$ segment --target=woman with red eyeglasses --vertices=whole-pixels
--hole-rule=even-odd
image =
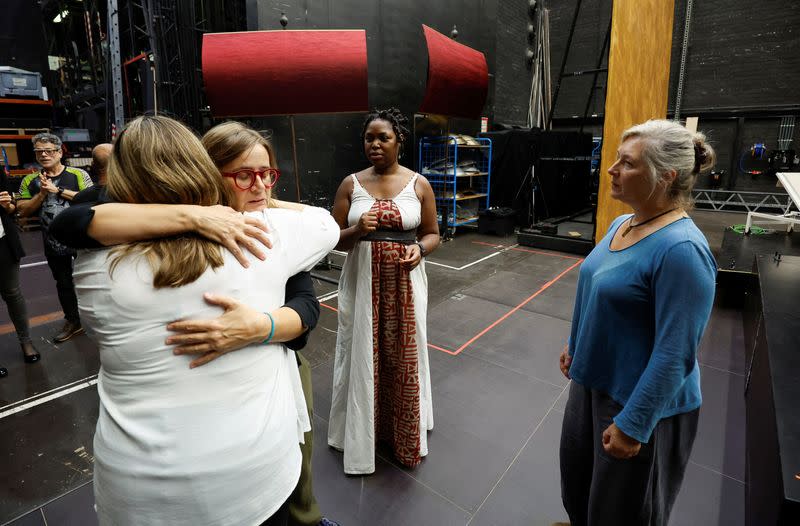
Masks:
[[[223,245],[247,267],[246,250],[262,258],[264,254],[258,247],[272,243],[265,233],[265,226],[270,224],[270,209],[278,208],[295,210],[302,214],[323,214],[333,228],[334,222],[325,210],[273,199],[271,190],[280,177],[280,171],[274,167],[275,156],[271,143],[254,130],[238,122],[226,122],[213,128],[203,136],[202,143],[220,172],[231,195],[231,208],[219,206],[163,205],[147,205],[108,203],[97,206],[72,207],[67,215],[54,225],[55,237],[68,245],[78,248],[92,248],[193,232]],[[309,272],[303,272],[288,279],[286,287],[286,302],[284,306],[265,315],[229,297],[207,295],[206,300],[225,309],[225,314],[213,320],[183,320],[168,326],[176,333],[166,342],[175,345],[175,354],[196,354],[192,367],[203,365],[227,353],[264,340],[272,333],[270,342],[284,342],[288,348],[298,351],[306,345],[310,332],[316,325],[319,314],[319,306]],[[289,525],[338,526],[322,515],[314,496],[311,478],[311,450],[313,435],[308,431],[301,446],[302,464],[300,479],[288,503]],[[303,393],[311,421],[312,393],[310,368],[306,359],[298,352],[297,357]]]
[[[227,248],[243,266],[249,266],[246,250],[263,260],[263,246],[272,247],[265,221],[267,207],[326,213],[321,209],[271,198],[271,189],[279,178],[280,170],[272,167],[275,157],[271,144],[256,131],[238,122],[226,122],[213,128],[203,136],[202,142],[221,174],[230,193],[232,207],[215,206],[113,203],[102,193],[99,202],[76,206],[51,226],[52,236],[68,246],[80,249],[96,248],[190,233],[195,233]],[[191,326],[177,325],[174,329],[188,334],[176,338],[177,352],[199,354],[192,366],[202,365],[226,353],[258,340],[258,334],[242,334],[240,329],[253,330],[249,311],[229,298],[209,297],[209,301],[233,313],[220,321],[224,326],[195,321]],[[287,342],[300,337],[300,349],[307,340],[307,315],[298,315],[297,311],[308,312],[309,296],[316,302],[310,278],[306,274],[303,285],[299,285],[302,308],[290,308],[272,312],[275,328],[272,341]],[[265,338],[270,328],[268,323],[259,327]],[[221,330],[230,337],[213,337]],[[287,287],[287,300],[293,297]]]

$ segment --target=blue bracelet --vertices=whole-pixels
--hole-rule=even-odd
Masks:
[[[265,312],[266,316],[270,319],[271,325],[270,331],[267,337],[262,343],[263,344],[267,344],[270,342],[274,335],[275,329],[275,322],[273,316],[269,313]]]

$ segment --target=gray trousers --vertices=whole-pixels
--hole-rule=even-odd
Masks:
[[[11,255],[5,238],[0,238],[0,295],[5,303],[11,320],[15,328],[18,338],[21,343],[30,341],[29,324],[25,299],[20,289],[19,280],[20,265]]]
[[[602,434],[623,407],[603,392],[586,388],[572,381],[563,421],[560,449],[562,500],[572,526],[667,526],[671,510],[680,488],[696,434],[700,409],[663,419],[657,425],[648,443],[642,445],[640,453],[634,458],[622,460],[613,458],[604,451],[602,444]]]

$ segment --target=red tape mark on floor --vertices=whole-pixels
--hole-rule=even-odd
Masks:
[[[535,250],[519,247],[510,247],[506,245],[489,243],[485,242],[476,241],[472,241],[473,244],[488,246],[498,248],[508,248],[511,250],[538,254],[566,259],[579,260],[583,260],[580,257],[554,253]]]
[[[454,351],[450,350],[428,343],[428,347],[453,355],[457,355],[458,353]]]
[[[459,354],[470,345],[497,326],[536,297],[562,278],[568,273],[583,262],[583,258],[571,258],[579,260],[577,261],[554,278],[546,283],[538,290],[504,315],[474,336],[456,350],[451,350],[429,343],[427,347],[455,356]],[[335,312],[339,311],[335,308],[321,302],[320,305]]]
[[[64,314],[62,311],[58,311],[33,317],[29,319],[29,325],[32,327],[40,325],[63,318]],[[0,325],[0,335],[4,335],[15,331],[14,326],[10,323]]]
[[[581,258],[554,278],[546,283],[537,291],[508,312],[497,320],[484,329],[469,340],[451,354],[457,355],[477,340],[524,306],[552,285],[561,279],[565,275],[583,262],[583,259]]]
[[[447,353],[452,354],[457,354],[453,351],[428,343],[428,347]],[[320,305],[332,311],[337,312],[338,312],[338,309],[324,303],[320,302]]]

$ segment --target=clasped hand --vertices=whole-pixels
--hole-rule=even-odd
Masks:
[[[414,243],[406,247],[404,253],[398,261],[402,268],[407,271],[411,271],[418,266],[422,258],[420,247]],[[377,230],[378,226],[378,221],[377,212],[370,210],[360,216],[358,224],[358,228],[362,235],[366,235]]]
[[[366,235],[377,230],[378,225],[378,221],[377,212],[370,210],[365,212],[360,216],[358,224],[358,228],[362,235]]]
[[[190,363],[190,368],[200,367],[223,355],[261,341],[269,330],[270,319],[261,313],[230,297],[206,293],[203,297],[208,304],[222,307],[225,311],[223,315],[214,319],[204,320],[181,320],[168,324],[167,329],[176,333],[168,337],[165,344],[177,346],[172,351],[177,355],[200,355]]]
[[[636,456],[640,451],[642,444],[624,433],[612,422],[603,433],[602,440],[603,447],[606,453],[615,458],[620,459],[628,459]]]
[[[40,193],[58,193],[58,187],[55,186],[50,178],[42,174],[39,175],[40,183]]]
[[[638,455],[642,444],[624,433],[612,422],[604,431],[602,437],[602,444],[605,451],[608,455],[618,459],[627,459]],[[559,358],[559,367],[562,373],[567,379],[571,378],[569,372],[572,360],[572,358],[569,354],[568,348],[565,347]]]
[[[268,229],[259,219],[238,212],[231,208],[220,205],[197,207],[193,219],[194,226],[193,230],[202,236],[223,246],[231,252],[243,267],[249,267],[249,261],[242,248],[262,260],[266,258],[265,254],[258,242],[268,248],[272,248],[272,243],[267,235]]]
[[[0,194],[0,206],[9,214],[13,208],[13,201],[11,195],[6,191],[2,191]]]
[[[567,346],[565,347],[560,355],[559,360],[559,367],[562,373],[567,379],[571,379],[569,371],[571,364],[572,358],[569,354]]]
[[[421,261],[422,257],[419,245],[415,244],[411,244],[406,246],[405,252],[403,256],[399,261],[401,267],[405,270],[410,271],[417,267]]]

